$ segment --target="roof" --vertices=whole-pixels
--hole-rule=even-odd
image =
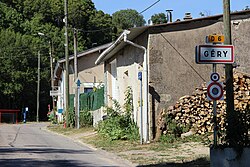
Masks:
[[[124,41],[124,37],[126,34],[127,39],[132,41],[134,39],[141,34],[147,30],[151,28],[162,27],[160,26],[178,25],[176,26],[193,22],[208,20],[222,20],[223,16],[221,13],[220,15],[216,15],[212,16],[204,17],[193,19],[180,21],[168,23],[154,25],[150,25],[141,27],[132,28],[128,30],[124,30],[122,34],[118,37],[116,41],[111,44],[107,49],[103,51],[96,61],[95,64],[100,64],[100,63],[109,59],[119,51],[127,45]],[[243,11],[231,13],[231,19],[237,19],[237,16],[244,17],[245,15],[247,19],[248,18],[250,17],[250,10],[245,10]]]
[[[148,29],[148,27],[147,26],[143,27],[134,28],[133,31],[125,30],[123,32],[117,39],[116,41],[111,44],[107,49],[103,51],[96,61],[95,64],[97,64],[97,65],[113,56],[116,53],[126,45],[126,43],[122,41],[124,41],[124,35],[128,35],[127,38],[127,39],[132,41],[135,38],[140,34],[144,32],[144,31]]]
[[[112,43],[109,43],[102,45],[86,50],[77,54],[77,58],[82,57],[89,54],[101,51],[109,47]],[[66,61],[65,58],[63,58],[59,60],[58,59],[58,63],[64,63]],[[74,55],[70,55],[69,57],[69,61],[74,59]]]
[[[84,51],[77,54],[77,58],[78,58],[91,54],[91,53],[100,52],[104,50],[109,47],[112,43],[106,43],[108,44],[101,45]],[[63,69],[63,66],[60,64],[66,63],[65,58],[59,60],[58,61],[55,67],[54,74],[54,83],[55,81],[54,85],[57,85],[58,79],[60,79],[61,74]],[[69,60],[69,61],[74,60],[74,55],[70,55]]]

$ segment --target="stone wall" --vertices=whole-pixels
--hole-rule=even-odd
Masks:
[[[149,45],[148,49],[149,53],[149,78],[150,102],[149,104],[152,120],[156,120],[159,112],[163,109],[175,103],[182,96],[191,94],[195,89],[203,83],[209,81],[212,70],[212,64],[196,64],[195,59],[195,46],[205,44],[205,36],[212,34],[223,34],[223,22],[220,20],[197,20],[199,21],[187,22],[165,26],[154,27],[150,29],[149,36]],[[246,73],[250,73],[250,30],[249,32],[250,22],[248,18],[243,20],[235,18],[237,19],[232,21],[232,40],[235,47],[235,57],[236,63],[241,65],[236,69]],[[217,70],[221,76],[224,76],[224,65],[217,65]],[[151,130],[154,134],[156,127],[155,122],[151,120]]]

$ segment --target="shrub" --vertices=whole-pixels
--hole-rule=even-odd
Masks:
[[[70,108],[68,114],[68,123],[67,127],[71,127],[71,128],[75,127],[75,114],[74,110]]]
[[[93,118],[92,114],[88,111],[82,111],[81,110],[80,115],[79,121],[80,127],[86,127],[94,125],[93,124]]]
[[[122,108],[119,103],[115,100],[113,100],[114,108],[107,107],[106,114],[107,112],[107,119],[106,119],[98,124],[98,132],[104,136],[111,139],[112,140],[138,140],[139,138],[139,133],[138,128],[131,117],[131,114],[133,110],[133,108],[132,103],[133,105],[132,96],[132,91],[130,87],[129,86],[127,90],[125,93],[126,96],[125,101],[124,108],[125,106],[125,112],[122,112]]]

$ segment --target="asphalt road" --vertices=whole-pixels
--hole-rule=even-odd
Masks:
[[[70,167],[90,166],[107,167],[113,167],[117,166],[124,167],[132,166],[130,163],[118,158],[115,155],[88,147],[63,136],[59,135],[43,130],[47,123],[33,123],[31,124],[0,124],[0,166],[3,167]]]

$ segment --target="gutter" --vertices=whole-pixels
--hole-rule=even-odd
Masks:
[[[123,41],[124,36],[130,33],[130,31],[126,30],[123,31],[123,32],[115,42],[109,47],[101,53],[101,54],[95,62],[96,65],[102,64],[101,63],[107,54],[111,52],[115,47]]]
[[[131,32],[127,30],[125,30],[127,32],[124,35],[124,42],[125,42],[133,46],[143,50],[144,52],[143,72],[143,85],[144,90],[143,99],[143,112],[141,114],[141,118],[144,118],[141,121],[141,128],[144,127],[142,130],[143,132],[143,138],[144,142],[148,143],[149,141],[149,133],[148,112],[148,64],[147,49],[143,46],[137,44],[133,42],[128,40],[127,37],[127,35]]]
[[[141,127],[143,131],[141,135],[142,139],[146,143],[150,142],[149,141],[149,132],[148,113],[148,71],[148,64],[147,49],[143,46],[137,44],[127,39],[127,35],[131,33],[130,32],[129,30],[124,30],[123,32],[115,42],[109,47],[101,53],[101,54],[95,62],[96,65],[99,65],[104,59],[107,54],[108,54],[116,47],[121,43],[124,42],[129,44],[135,47],[143,50],[144,52],[143,72],[143,93],[144,91],[143,98],[143,111],[141,111]],[[105,80],[107,80],[106,76],[105,74]]]

